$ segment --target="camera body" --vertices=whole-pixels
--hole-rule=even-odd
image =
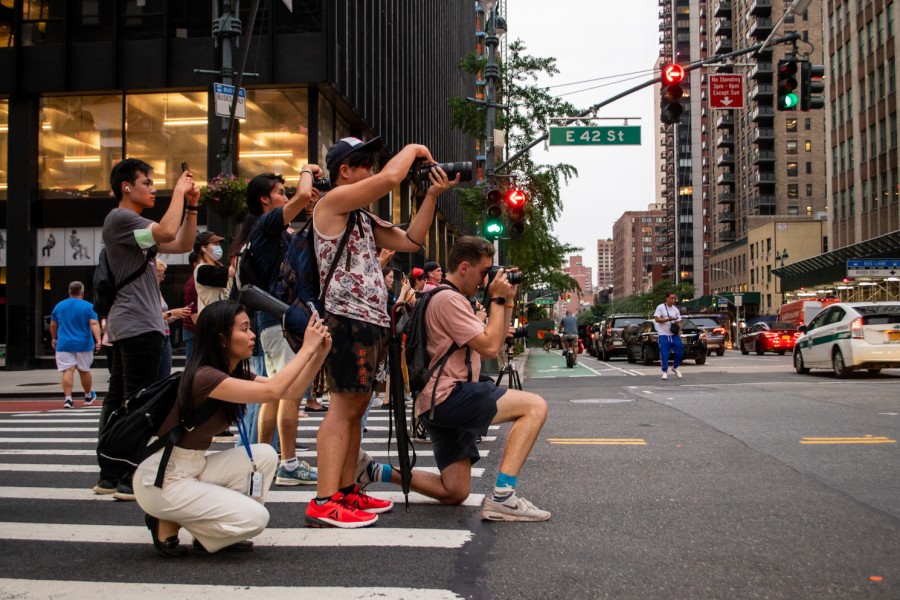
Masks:
[[[330,178],[326,177],[321,177],[323,178],[313,179],[312,187],[322,193],[332,190],[332,184]]]
[[[434,167],[440,167],[446,174],[451,181],[459,174],[461,182],[472,180],[473,167],[472,162],[466,161],[446,163],[432,163],[426,162],[424,158],[417,158],[410,169],[408,177],[413,184],[420,190],[426,190],[430,185],[429,174]]]
[[[518,271],[509,271],[510,267],[504,267],[501,265],[492,265],[491,269],[488,275],[487,287],[489,287],[500,269],[507,269],[505,274],[508,282],[512,285],[519,285],[522,281],[522,273]]]

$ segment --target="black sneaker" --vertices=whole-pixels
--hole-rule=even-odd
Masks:
[[[116,487],[113,494],[113,498],[121,501],[134,501],[135,499],[133,488],[129,485],[124,483],[119,483]]]
[[[109,480],[100,479],[96,485],[92,489],[95,494],[102,495],[107,495],[114,494],[117,488],[116,484]]]

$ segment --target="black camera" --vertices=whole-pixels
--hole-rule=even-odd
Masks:
[[[507,340],[513,339],[524,338],[528,336],[527,330],[527,326],[519,326],[515,328],[512,335],[508,336]]]
[[[509,268],[498,265],[493,265],[488,275],[488,279],[486,289],[489,288],[491,283],[498,272],[502,268],[507,269],[505,273],[508,282],[512,285],[519,285],[522,281],[522,273],[519,271],[510,271]]]
[[[409,172],[408,176],[411,182],[418,188],[424,190],[430,186],[429,174],[434,167],[440,167],[451,181],[459,174],[461,182],[472,180],[472,163],[467,161],[447,163],[428,163],[422,158],[417,158],[414,162]]]
[[[330,178],[326,177],[321,178],[313,180],[312,187],[319,191],[321,193],[323,193],[331,190],[332,186]]]

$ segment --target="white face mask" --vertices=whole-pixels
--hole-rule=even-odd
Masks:
[[[212,259],[216,261],[220,261],[223,255],[223,250],[220,245],[212,245],[209,252]]]

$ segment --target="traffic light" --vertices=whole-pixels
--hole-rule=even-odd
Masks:
[[[797,91],[798,83],[796,78],[797,68],[797,61],[787,59],[783,59],[778,62],[777,83],[776,107],[778,111],[796,111],[799,101]]]
[[[675,64],[667,65],[662,68],[662,80],[660,106],[660,117],[663,124],[672,124],[677,122],[683,112],[683,108],[680,101],[684,95],[684,91],[680,85],[684,77],[684,69],[679,65]]]
[[[525,206],[527,202],[527,194],[522,190],[518,188],[512,188],[506,194],[505,198],[510,224],[510,237],[514,238],[518,238],[524,233],[525,227],[524,219],[525,215]]]
[[[484,229],[484,238],[491,240],[495,240],[500,238],[503,236],[505,229],[502,219],[499,217],[489,217],[485,220]]]
[[[713,308],[717,308],[718,306],[718,297],[716,296],[712,296],[711,303],[711,307]]]
[[[824,81],[825,69],[824,65],[814,65],[807,62],[800,63],[800,79],[801,83],[800,94],[800,109],[806,111],[825,108],[825,96],[824,98],[825,85]]]
[[[489,218],[499,218],[502,214],[502,209],[501,205],[502,195],[499,189],[495,188],[491,188],[486,192],[485,201],[485,209]]]

